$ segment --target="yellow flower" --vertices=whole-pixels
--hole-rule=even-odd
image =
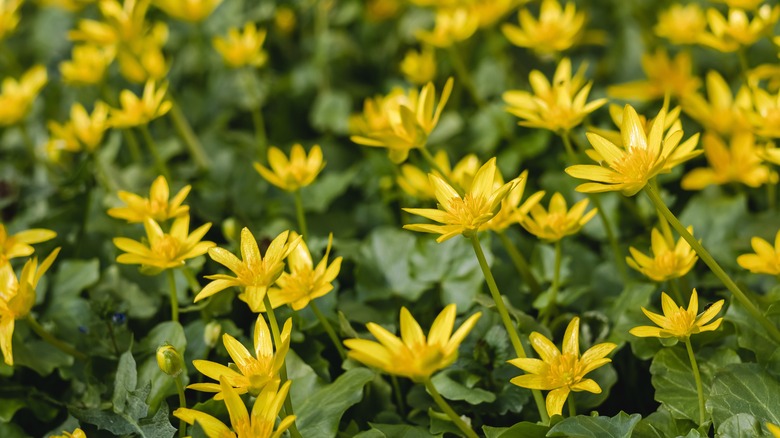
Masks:
[[[441,48],[446,48],[451,46],[457,42],[463,41],[471,37],[476,31],[479,25],[478,16],[474,14],[467,8],[461,7],[455,8],[439,8],[436,13],[435,26],[431,31],[419,30],[415,35],[418,40],[430,45]]]
[[[729,8],[739,8],[749,10],[756,10],[765,0],[710,0],[713,2],[726,4]]]
[[[473,0],[471,4],[471,13],[477,16],[480,28],[487,28],[492,26],[503,18],[507,14],[515,8],[520,5],[528,2],[530,0]]]
[[[496,171],[496,159],[492,158],[479,169],[463,197],[459,195],[457,191],[441,178],[434,174],[429,174],[429,179],[438,201],[438,209],[404,208],[406,212],[439,222],[445,225],[421,224],[406,224],[403,228],[409,230],[437,234],[441,234],[436,241],[441,242],[460,234],[470,237],[485,227],[486,223],[495,215],[502,201],[519,181],[515,179],[498,188],[494,186]]]
[[[730,8],[726,18],[716,8],[709,8],[706,13],[710,31],[703,33],[700,38],[701,44],[715,49],[722,52],[734,52],[742,48],[752,46],[765,34],[770,33],[780,17],[780,6],[771,7],[768,3],[757,10],[752,20],[749,19],[746,11],[742,9]]]
[[[312,257],[306,244],[302,239],[298,245],[289,255],[287,260],[291,272],[283,272],[276,282],[276,286],[268,289],[268,295],[273,309],[288,303],[296,312],[306,307],[310,301],[325,295],[333,289],[332,283],[340,272],[342,257],[336,257],[329,266],[328,259],[333,239],[331,233],[325,254],[319,263],[314,267]],[[297,239],[297,234],[293,232],[290,238]]]
[[[721,75],[716,71],[712,70],[707,73],[706,80],[708,100],[698,93],[691,94],[682,100],[682,106],[684,111],[708,130],[714,131],[724,136],[729,136],[740,131],[750,130],[751,126],[745,115],[752,107],[752,97],[748,87],[741,86],[736,96],[732,96],[731,88]]]
[[[545,191],[538,191],[529,197],[526,201],[521,203],[523,196],[527,180],[528,170],[521,173],[515,180],[519,182],[514,186],[503,200],[497,213],[486,223],[485,228],[498,232],[502,232],[515,223],[520,223],[525,219],[527,215],[538,203],[544,197]],[[495,186],[503,186],[503,179],[498,171]]]
[[[710,167],[693,169],[684,176],[681,182],[682,188],[688,190],[701,190],[712,184],[721,185],[734,182],[744,184],[750,187],[757,187],[777,179],[777,175],[764,165],[759,154],[760,147],[756,144],[754,135],[750,131],[745,131],[734,134],[728,147],[718,135],[706,132],[702,140],[704,152]]]
[[[452,168],[447,153],[443,150],[439,150],[434,156],[434,160],[451,181],[459,187],[468,187],[471,183],[476,173],[481,166],[479,159],[475,154],[468,154]],[[409,163],[401,165],[401,173],[397,179],[397,183],[402,190],[411,196],[421,200],[436,199],[433,186],[432,186],[428,177],[428,173]],[[431,173],[441,177],[441,174],[435,169]]]
[[[250,415],[241,397],[223,377],[220,382],[231,421],[232,429],[211,415],[190,408],[179,408],[174,411],[173,415],[191,425],[198,423],[207,437],[212,438],[281,438],[284,433],[294,422],[295,416],[290,414],[284,418],[275,426],[277,418],[287,395],[292,381],[287,381],[280,389],[278,382],[267,385],[255,400],[252,410]]]
[[[566,199],[557,191],[552,197],[549,206],[549,210],[545,210],[541,205],[534,205],[530,212],[530,217],[526,215],[520,223],[527,231],[541,239],[554,242],[559,240],[566,236],[576,233],[597,214],[597,208],[585,213],[589,200],[584,199],[574,204],[571,209],[567,209]]]
[[[415,88],[406,94],[399,90],[394,90],[386,97],[381,96],[374,99],[366,99],[363,114],[357,122],[359,135],[352,136],[351,140],[356,143],[367,146],[388,148],[390,159],[397,164],[405,161],[411,149],[425,147],[429,135],[436,126],[453,87],[453,79],[449,78],[444,86],[440,100],[434,110],[435,94],[435,89],[431,81],[418,92]]]
[[[297,20],[294,10],[290,7],[283,5],[277,5],[274,15],[274,26],[281,34],[288,35],[295,29]]]
[[[701,80],[693,74],[693,63],[689,52],[680,52],[671,60],[665,49],[659,49],[654,53],[643,54],[641,59],[642,67],[647,77],[647,80],[632,81],[624,84],[614,85],[607,88],[607,92],[610,96],[626,100],[633,100],[646,101],[662,98],[668,93],[673,97],[682,99],[697,91],[701,84]]]
[[[557,0],[542,0],[538,21],[526,8],[521,9],[518,14],[520,27],[510,24],[503,24],[501,30],[508,40],[514,45],[531,49],[539,55],[546,57],[567,50],[576,44],[580,44],[584,41],[586,17],[584,12],[576,10],[574,2],[567,2],[563,9]]]
[[[281,335],[281,344],[277,345],[274,353],[271,333],[262,315],[258,315],[254,330],[254,356],[237,340],[229,334],[223,334],[223,343],[233,362],[233,366],[229,367],[221,364],[205,360],[194,360],[193,364],[198,371],[209,378],[219,381],[223,380],[238,394],[248,393],[256,398],[268,384],[279,384],[279,372],[284,363],[285,358],[289,348],[292,319],[286,319]],[[196,383],[190,385],[186,388],[200,391],[216,393],[214,398],[218,400],[223,399],[224,395],[223,389],[219,383]]]
[[[421,85],[433,80],[436,73],[436,62],[435,51],[429,46],[425,46],[422,51],[409,50],[406,54],[400,65],[400,69],[406,79],[410,82],[416,85]]]
[[[620,191],[627,196],[632,196],[642,189],[649,180],[666,169],[667,162],[678,147],[683,134],[680,129],[663,136],[664,124],[666,113],[665,109],[661,110],[652,125],[650,132],[646,134],[641,121],[633,107],[626,105],[623,112],[621,131],[623,147],[617,146],[608,140],[597,134],[587,132],[587,137],[593,147],[603,159],[606,165],[576,165],[566,168],[565,172],[576,178],[595,181],[579,185],[575,190],[587,193],[595,193],[611,191]],[[690,152],[682,156],[675,157],[675,162],[679,164],[697,155],[699,152]]]
[[[775,438],[780,438],[780,427],[771,423],[766,422],[765,425],[768,430],[772,435]]]
[[[368,21],[373,22],[378,22],[390,19],[396,16],[401,7],[402,0],[367,0],[365,6],[365,14]]]
[[[50,438],[87,438],[87,436],[83,430],[79,428],[77,428],[71,433],[65,431],[64,430],[62,435],[52,435],[48,437]]]
[[[100,0],[98,5],[104,20],[100,21],[85,19],[79,21],[76,29],[70,31],[68,35],[71,40],[78,41],[85,41],[100,46],[113,46],[123,42],[129,43],[142,37],[146,30],[145,17],[150,1],[126,0],[122,3],[116,0]]]
[[[182,204],[191,189],[190,185],[184,186],[169,202],[169,187],[166,179],[162,175],[157,177],[151,186],[148,199],[126,191],[119,191],[118,196],[128,206],[108,209],[108,215],[118,219],[123,219],[131,223],[144,223],[147,218],[151,218],[158,222],[162,222],[169,219],[188,215],[189,207]]]
[[[748,270],[753,273],[775,275],[780,275],[780,231],[776,234],[774,247],[767,241],[759,237],[753,237],[751,240],[751,245],[755,253],[740,255],[737,259],[738,264],[743,268]]]
[[[215,8],[221,4],[222,0],[154,0],[153,4],[164,11],[167,15],[180,20],[191,22],[199,22],[207,18],[213,12]]]
[[[59,69],[64,83],[71,85],[95,85],[100,83],[105,76],[106,71],[112,62],[115,56],[115,52],[112,47],[107,48],[91,44],[80,44],[73,47],[71,60],[60,62]]]
[[[4,225],[0,222],[0,265],[6,265],[11,258],[24,257],[33,254],[34,250],[31,244],[41,243],[53,239],[57,235],[54,231],[40,228],[25,230],[12,235],[9,235]]]
[[[522,126],[542,128],[557,132],[567,131],[582,123],[583,118],[606,103],[607,99],[600,99],[587,103],[588,96],[593,82],[584,82],[584,72],[586,65],[582,65],[577,73],[573,76],[570,58],[564,58],[557,66],[552,82],[548,82],[543,73],[537,70],[532,71],[529,77],[529,82],[533,90],[533,94],[525,91],[515,90],[504,92],[503,99],[509,105],[507,111],[522,119],[518,124]]]
[[[368,323],[366,326],[369,331],[379,342],[362,339],[347,339],[343,344],[349,348],[348,357],[371,367],[378,368],[387,373],[409,378],[416,382],[424,381],[440,370],[449,366],[457,359],[459,346],[480,318],[481,312],[472,315],[452,334],[457,310],[455,304],[450,304],[444,308],[434,321],[429,332],[427,339],[418,323],[406,308],[402,307],[400,315],[400,324],[401,338],[397,337],[376,323]]]
[[[319,145],[314,145],[308,155],[300,144],[295,144],[292,148],[289,160],[281,150],[275,147],[270,147],[268,151],[268,160],[270,169],[255,161],[254,166],[259,174],[270,183],[288,192],[294,192],[311,184],[325,166],[322,151]]]
[[[168,28],[165,23],[159,22],[154,24],[144,35],[121,45],[117,55],[119,70],[123,77],[129,81],[136,83],[143,83],[149,81],[158,81],[164,79],[168,71],[169,66],[165,59],[162,49],[168,38]]]
[[[652,258],[632,247],[628,248],[632,256],[625,259],[628,265],[656,282],[660,282],[684,276],[692,269],[698,258],[695,252],[683,238],[679,239],[675,246],[673,242],[667,241],[657,229],[653,228],[651,234],[651,244]],[[693,227],[688,227],[688,232],[693,234]]]
[[[211,223],[206,223],[189,234],[190,215],[184,215],[176,218],[171,226],[170,233],[164,233],[159,224],[149,217],[145,218],[144,225],[148,241],[148,246],[140,242],[127,238],[119,237],[113,239],[115,246],[126,253],[117,256],[116,262],[124,264],[140,264],[142,273],[155,274],[167,269],[183,266],[186,260],[206,253],[208,249],[214,246],[214,242],[201,240],[211,226]]]
[[[95,105],[91,115],[87,113],[85,108],[79,103],[74,103],[71,107],[70,116],[70,120],[63,124],[53,121],[48,124],[53,138],[64,141],[64,149],[73,152],[86,151],[90,153],[94,152],[97,148],[102,143],[105,132],[109,127],[107,122],[108,116],[108,106],[99,100]]]
[[[110,108],[111,114],[110,122],[113,127],[124,128],[133,127],[147,124],[151,121],[167,113],[172,108],[172,103],[166,99],[167,87],[167,83],[162,83],[158,89],[153,81],[146,81],[141,99],[129,90],[123,90],[119,97],[121,108]]]
[[[670,8],[659,13],[658,22],[654,29],[656,35],[660,37],[668,39],[672,44],[698,44],[701,34],[706,30],[707,22],[704,12],[698,4],[694,3],[684,5],[680,4],[673,4]]]
[[[9,126],[20,122],[29,112],[35,99],[47,81],[47,75],[45,67],[41,65],[36,65],[24,73],[18,81],[9,77],[3,79],[0,92],[0,126]]]
[[[42,6],[55,7],[63,9],[70,12],[77,12],[81,10],[85,7],[96,2],[96,0],[38,0],[37,3]]]
[[[258,29],[254,23],[249,22],[245,24],[242,31],[237,28],[230,28],[226,37],[216,36],[212,42],[214,47],[221,55],[225,64],[233,68],[237,68],[245,66],[261,67],[267,62],[267,54],[262,48],[266,35],[266,29]]]
[[[3,0],[0,4],[0,42],[15,31],[20,19],[19,9],[23,0]]]
[[[529,341],[541,359],[531,358],[517,358],[507,362],[528,373],[511,379],[511,383],[524,388],[550,391],[546,398],[546,409],[549,415],[561,415],[563,406],[571,391],[586,391],[597,394],[601,393],[601,389],[597,382],[591,379],[583,378],[586,374],[610,362],[606,356],[616,348],[616,344],[610,343],[601,343],[593,346],[580,356],[579,337],[579,317],[574,317],[569,324],[565,332],[561,351],[548,339],[543,335],[537,332],[530,333]]]
[[[197,302],[230,287],[244,287],[243,292],[237,297],[247,303],[253,312],[258,313],[265,309],[263,302],[268,289],[280,276],[284,268],[284,261],[300,242],[301,238],[293,239],[288,243],[289,231],[285,231],[280,234],[270,243],[264,258],[260,253],[256,240],[248,228],[243,228],[241,232],[241,239],[240,248],[243,261],[223,248],[216,247],[209,250],[209,256],[215,261],[225,266],[234,273],[235,277],[223,274],[209,275],[204,278],[215,280],[205,286],[197,295],[193,301]]]
[[[725,301],[721,300],[714,303],[703,312],[697,316],[698,310],[698,297],[695,287],[691,294],[688,308],[679,307],[666,293],[662,293],[662,305],[663,315],[653,313],[642,307],[643,313],[658,326],[641,326],[633,328],[628,332],[635,336],[641,337],[676,338],[681,341],[688,339],[691,335],[707,331],[715,331],[720,325],[723,319],[722,317],[707,325],[720,311]]]
[[[0,349],[3,353],[4,361],[8,366],[13,366],[12,338],[15,324],[15,320],[23,318],[27,316],[35,303],[36,297],[35,289],[41,277],[50,267],[60,250],[58,247],[38,266],[37,257],[31,259],[26,262],[18,279],[11,265],[7,263],[0,265]]]
[[[780,93],[773,95],[762,89],[756,87],[752,89],[754,109],[749,110],[746,115],[749,121],[752,125],[756,134],[761,136],[775,138],[780,138]]]

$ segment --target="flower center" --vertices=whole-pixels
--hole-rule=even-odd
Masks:
[[[658,157],[645,148],[633,147],[629,145],[623,159],[613,164],[613,169],[622,176],[624,182],[640,182],[645,181],[652,177],[651,173],[656,164]]]
[[[152,245],[152,252],[159,257],[168,260],[175,260],[179,255],[181,246],[178,240],[170,235],[166,234]]]
[[[666,276],[674,274],[678,269],[678,259],[675,253],[671,251],[666,251],[655,256],[655,263],[656,267],[662,275]]]
[[[670,325],[677,335],[687,336],[694,324],[695,320],[695,315],[692,317],[683,307],[679,307],[679,309],[668,317]]]
[[[550,376],[558,385],[558,387],[570,386],[579,382],[582,378],[583,366],[578,356],[570,354],[562,354],[553,360],[550,366]]]
[[[470,230],[474,230],[489,220],[493,216],[493,212],[489,211],[488,199],[483,196],[475,196],[470,193],[461,198],[453,196],[447,209],[455,218],[455,222]]]

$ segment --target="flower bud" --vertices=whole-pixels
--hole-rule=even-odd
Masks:
[[[204,335],[204,342],[209,348],[213,348],[217,343],[219,339],[221,332],[221,325],[216,321],[210,321],[205,327],[203,337]]]
[[[184,366],[182,357],[174,347],[166,344],[159,347],[156,353],[156,357],[159,368],[165,373],[172,377],[177,377],[183,370]]]

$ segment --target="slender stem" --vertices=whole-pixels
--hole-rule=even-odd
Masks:
[[[553,278],[548,303],[541,313],[544,315],[545,325],[557,305],[557,297],[559,288],[562,257],[561,239],[560,239],[555,242],[555,252]]]
[[[27,314],[26,319],[29,325],[35,333],[48,343],[63,352],[79,360],[84,361],[88,359],[87,355],[77,350],[69,344],[57,339],[42,327],[32,315],[33,314]]]
[[[127,128],[122,130],[123,135],[128,146],[128,147],[132,161],[137,164],[142,164],[142,156],[137,138],[131,129]]]
[[[392,385],[394,394],[395,394],[396,402],[398,409],[400,417],[405,417],[405,405],[403,399],[403,394],[400,388],[397,377],[394,375],[390,375]]]
[[[424,382],[426,388],[440,409],[446,413],[457,427],[469,438],[478,438],[478,436],[449,405],[438,392],[430,378],[426,378]]]
[[[741,47],[737,50],[737,54],[739,61],[742,75],[746,85],[748,85],[748,80],[750,68],[747,56],[745,47]]]
[[[669,247],[674,247],[675,244],[674,239],[669,223],[660,211],[656,208],[658,219],[659,217],[659,224],[663,235]],[[657,181],[654,177],[649,183],[649,184],[653,185],[654,189],[658,192],[658,185]]]
[[[346,359],[346,352],[337,334],[332,326],[325,316],[322,313],[316,304],[314,300],[309,303],[312,310],[315,314],[338,351],[342,361]]]
[[[767,186],[768,211],[773,212],[776,210],[776,188],[777,182],[769,181],[766,184]]]
[[[167,165],[160,154],[157,145],[152,136],[148,128],[148,124],[141,124],[139,128],[153,158],[155,162],[155,165],[160,173],[167,179],[170,180],[170,173]]]
[[[314,61],[318,68],[321,82],[320,91],[326,91],[330,89],[330,69],[328,64],[329,40],[328,36],[329,30],[329,16],[333,3],[330,2],[316,1],[317,7],[314,19],[314,30],[316,45]]]
[[[18,124],[23,141],[29,155],[32,163],[37,162],[37,156],[34,143],[30,135],[26,125],[25,120],[21,120],[19,124]]]
[[[169,92],[168,99],[172,104],[170,114],[175,129],[184,142],[191,156],[199,168],[203,170],[208,170],[209,166],[208,161],[208,157],[203,148],[199,140],[190,124],[187,120],[181,108]]]
[[[444,181],[457,191],[460,196],[463,196],[464,192],[463,189],[450,178],[449,172],[445,172],[437,162],[431,153],[424,147],[418,149],[424,158],[428,163],[432,169],[438,173]]]
[[[477,235],[476,233],[471,236],[471,242],[494,302],[507,332],[516,354],[520,358],[526,358],[527,356],[518,333],[517,328],[511,320],[510,316],[501,296],[496,283],[486,259]],[[539,390],[531,390],[541,418],[546,424],[549,420],[544,401]]]
[[[703,425],[705,422],[705,401],[701,377],[695,356],[689,338],[686,338],[684,342],[685,343],[692,368],[697,390],[699,409],[699,426]]]
[[[177,375],[174,379],[176,385],[179,401],[179,408],[186,408],[186,400],[184,391],[184,387],[181,380],[181,375]],[[179,426],[179,437],[184,438],[185,434],[185,423],[183,419],[180,419]]]
[[[651,201],[664,216],[681,237],[684,238],[715,275],[727,288],[739,302],[758,323],[761,324],[768,333],[776,342],[780,342],[780,332],[776,326],[769,320],[760,311],[720,266],[708,251],[702,246],[700,242],[693,237],[663,202],[656,190],[651,185],[647,185],[644,189]]]
[[[669,279],[667,283],[672,294],[676,302],[681,305],[685,305],[686,301],[683,297],[677,283],[674,279]]]
[[[174,270],[172,269],[168,269],[169,293],[170,297],[171,313],[171,321],[178,322],[179,320],[179,308],[177,291],[176,286]]]
[[[574,399],[574,395],[575,394],[571,393],[570,394],[567,401],[569,413],[569,417],[574,417],[577,415],[576,412],[576,405]]]
[[[474,102],[479,108],[484,107],[485,102],[478,93],[468,69],[463,60],[460,52],[455,45],[451,45],[448,50],[453,67],[455,70],[457,75]]]
[[[300,232],[303,240],[306,240],[308,233],[306,220],[302,200],[300,189],[294,192],[294,197],[296,212],[297,220]]]
[[[264,298],[265,313],[268,316],[269,324],[274,342],[274,344],[277,348],[282,342],[278,323],[268,295],[266,294]],[[285,415],[294,415],[290,394],[288,394],[284,402]],[[285,364],[280,369],[279,373],[280,381],[280,385],[285,383],[288,379],[287,374],[287,364],[285,360]],[[298,430],[294,421],[289,430],[291,434],[294,438],[301,438],[300,432]]]
[[[190,289],[195,295],[200,292],[201,288],[200,284],[192,272],[186,265],[181,271],[184,275]]]
[[[559,134],[562,139],[567,155],[570,161],[574,164],[578,163],[576,156],[568,131],[563,132]]]
[[[107,170],[105,165],[98,152],[92,152],[92,159],[97,180],[99,181],[105,190],[112,193],[116,192],[118,186],[112,174]]]
[[[267,141],[267,136],[265,128],[265,124],[261,108],[258,106],[253,106],[252,111],[251,109],[252,118],[255,130],[255,140],[257,148],[258,159],[260,163],[265,163],[267,159],[266,155]]]
[[[518,271],[521,275],[531,291],[534,297],[539,295],[541,292],[541,287],[530,268],[528,261],[525,258],[504,232],[497,232],[497,234],[509,256]]]

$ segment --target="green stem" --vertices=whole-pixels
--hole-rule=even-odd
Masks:
[[[338,351],[342,361],[346,359],[346,352],[339,338],[334,329],[330,323],[327,319],[322,313],[316,304],[314,300],[309,303],[312,310],[315,314]]]
[[[79,360],[84,361],[88,359],[87,355],[77,350],[69,344],[57,339],[42,327],[32,315],[33,314],[28,314],[26,317],[27,322],[34,332],[46,342],[63,352]]]
[[[557,304],[557,297],[559,288],[562,257],[562,248],[561,241],[560,239],[555,242],[555,252],[554,265],[553,278],[548,302],[546,306],[541,312],[544,317],[544,325],[548,321]]]
[[[686,338],[684,342],[685,343],[692,368],[697,390],[699,410],[699,426],[703,425],[705,422],[705,401],[701,377],[695,356],[689,338]]]
[[[669,223],[660,211],[656,208],[658,219],[659,217],[659,225],[661,229],[663,235],[669,247],[674,247],[675,245],[674,239]],[[653,179],[648,183],[654,186],[652,187],[658,192],[658,184],[656,179]]]
[[[674,279],[669,279],[667,283],[672,294],[674,298],[677,303],[682,306],[686,304],[686,302],[683,297],[677,283]]]
[[[758,323],[761,324],[768,333],[775,341],[780,343],[780,332],[774,324],[762,314],[752,302],[720,266],[708,251],[702,246],[700,242],[693,237],[663,202],[658,193],[651,185],[646,185],[644,190],[652,202],[682,238],[684,238],[715,275],[727,288],[739,302]]]
[[[737,55],[739,60],[741,71],[745,84],[748,85],[748,79],[750,67],[748,61],[746,52],[744,47],[740,47],[737,51]]]
[[[571,393],[570,394],[567,401],[569,413],[569,417],[574,417],[577,415],[576,412],[576,405],[574,399],[574,395],[575,394]]]
[[[257,148],[258,159],[261,164],[265,164],[267,160],[266,154],[267,144],[267,136],[265,128],[265,124],[261,108],[256,106],[251,109],[252,118],[255,130],[255,139]]]
[[[431,168],[437,172],[445,182],[458,192],[458,193],[461,196],[465,195],[463,189],[450,178],[449,172],[445,172],[437,162],[431,153],[424,147],[418,149]]]
[[[38,161],[34,143],[25,123],[25,120],[21,120],[18,124],[23,141],[29,155],[32,163],[36,163]]]
[[[768,209],[770,212],[774,212],[776,209],[776,182],[769,181],[766,183],[767,187]]]
[[[132,162],[143,165],[142,156],[137,138],[131,129],[127,128],[122,130],[123,135],[128,146]]]
[[[169,91],[168,98],[172,105],[170,112],[171,119],[177,132],[182,139],[188,149],[191,156],[199,168],[203,170],[208,170],[209,166],[208,161],[208,157],[195,133],[180,107]]]
[[[294,197],[296,212],[297,220],[298,224],[303,240],[306,240],[308,233],[307,226],[303,204],[300,189],[294,192]]]
[[[562,139],[567,155],[570,161],[574,164],[578,164],[578,162],[568,131],[565,131],[558,134]]]
[[[101,184],[105,190],[111,193],[116,192],[118,186],[112,174],[107,170],[105,165],[98,152],[96,151],[92,153],[92,158],[94,165],[94,169],[97,179]]]
[[[392,385],[395,396],[400,417],[405,417],[405,405],[403,399],[403,394],[400,388],[397,377],[394,375],[390,375]]]
[[[450,56],[451,61],[457,75],[474,102],[481,108],[485,106],[485,101],[479,95],[469,72],[462,58],[459,50],[452,44],[448,49],[448,53]]]
[[[175,279],[175,274],[173,269],[168,269],[169,294],[171,309],[171,321],[178,322],[179,320],[179,309],[178,298]]]
[[[160,154],[157,145],[152,136],[148,128],[148,124],[141,124],[139,128],[153,158],[158,171],[168,180],[170,181],[170,173],[167,165]]]
[[[477,235],[475,232],[471,237],[472,245],[493,299],[499,314],[518,358],[526,358],[527,356],[521,341],[516,327],[511,320],[510,316],[501,296],[496,283],[486,259]],[[546,423],[550,420],[546,410],[545,403],[539,390],[531,390],[542,421]]]
[[[424,381],[424,385],[440,409],[446,413],[457,427],[469,438],[478,438],[478,436],[462,419],[441,396],[435,387],[430,378],[426,378]]]
[[[497,234],[509,256],[518,271],[521,275],[531,291],[534,297],[538,296],[541,292],[541,287],[530,268],[529,263],[504,232],[497,232]]]
[[[174,379],[176,385],[179,401],[179,408],[186,408],[186,400],[184,391],[184,387],[181,380],[181,375],[177,375]],[[185,434],[185,424],[184,420],[180,419],[179,426],[179,437],[184,438]]]
[[[267,293],[264,298],[265,313],[267,314],[272,335],[276,349],[282,342],[278,323],[276,319],[275,314]],[[285,415],[294,415],[290,394],[289,391],[284,403]],[[280,369],[279,373],[280,381],[280,385],[284,384],[288,379],[287,374],[287,364],[285,360],[285,364]],[[301,438],[301,436],[294,421],[289,430],[293,438]]]
[[[182,270],[189,287],[193,294],[196,294],[200,292],[201,288],[200,284],[194,275],[189,268],[190,267],[185,266]]]

